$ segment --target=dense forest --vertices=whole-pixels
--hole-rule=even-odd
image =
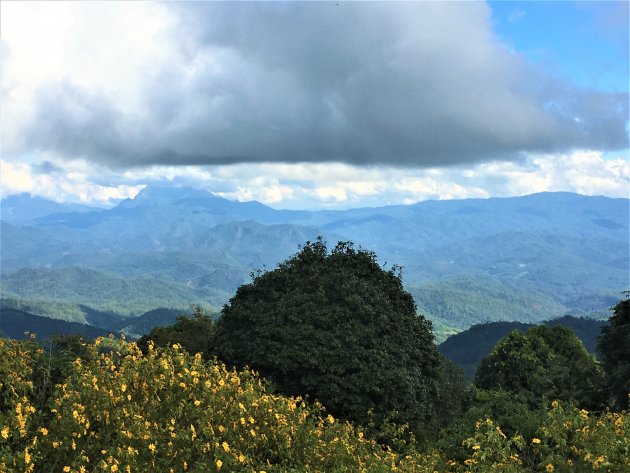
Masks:
[[[403,288],[400,267],[382,268],[374,253],[341,242],[330,250],[321,239],[307,244],[273,270],[255,272],[251,283],[241,285],[217,318],[198,307],[192,317],[179,317],[175,323],[156,328],[135,343],[116,336],[86,340],[91,334],[54,336],[41,348],[36,339],[22,340],[0,339],[0,471],[252,471],[261,472],[310,471],[507,472],[598,471],[621,472],[630,470],[630,416],[627,410],[630,390],[630,298],[618,300],[595,342],[597,357],[587,351],[575,333],[564,325],[523,326],[502,336],[482,360],[471,384],[462,370],[436,349],[431,322],[418,314],[413,296]],[[162,314],[168,322],[173,314]]]

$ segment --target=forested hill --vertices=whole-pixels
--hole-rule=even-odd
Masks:
[[[194,188],[150,187],[110,209],[92,209],[53,203],[24,195],[3,200],[1,242],[2,297],[27,300],[40,307],[52,304],[85,305],[97,310],[110,310],[133,316],[158,306],[187,308],[191,302],[220,307],[249,276],[252,270],[272,268],[298,250],[298,246],[321,235],[330,242],[351,240],[376,252],[381,262],[403,266],[403,281],[416,300],[420,312],[444,326],[460,330],[481,322],[506,321],[537,322],[567,314],[607,317],[606,311],[628,287],[629,200],[561,193],[544,193],[521,197],[421,202],[417,204],[336,211],[297,211],[277,210],[256,202],[233,202]],[[73,276],[86,269],[94,297],[92,301],[82,288],[82,277]],[[145,303],[155,295],[155,304],[151,307]]]
[[[6,337],[14,339],[29,339],[31,335],[35,336],[38,341],[45,341],[54,335],[65,334],[75,334],[90,339],[108,336],[111,332],[89,325],[58,320],[38,316],[21,311],[12,309],[2,309],[0,312],[0,337]]]
[[[451,336],[437,347],[440,351],[463,370],[468,378],[472,379],[483,358],[489,355],[496,343],[514,330],[525,332],[535,325],[517,322],[494,322],[483,324],[475,325],[460,333]],[[544,322],[544,325],[553,326],[559,325],[571,329],[582,342],[585,348],[591,353],[595,353],[597,338],[600,334],[604,322],[595,320],[567,316]]]

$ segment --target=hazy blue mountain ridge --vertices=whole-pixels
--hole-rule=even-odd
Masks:
[[[2,222],[1,248],[2,296],[35,300],[89,305],[100,310],[113,308],[113,297],[120,297],[119,308],[130,298],[115,288],[125,287],[145,301],[156,295],[155,306],[179,307],[184,299],[220,307],[255,269],[272,268],[298,250],[297,246],[322,234],[328,241],[349,240],[375,252],[382,263],[403,265],[403,282],[415,296],[420,310],[435,320],[461,329],[479,322],[502,320],[538,321],[566,314],[603,313],[628,285],[629,200],[584,196],[568,193],[542,193],[523,197],[421,202],[417,204],[330,211],[303,211],[277,210],[256,202],[233,202],[200,190],[159,186],[145,188],[133,199],[127,199],[111,209],[68,211],[58,205],[43,206],[27,221]],[[91,269],[90,286],[68,277],[63,268]],[[29,208],[27,197],[9,200],[12,215],[20,214],[18,202]],[[20,272],[23,268],[51,268],[48,273]],[[148,308],[135,300],[136,309],[124,311],[128,316]]]
[[[23,193],[8,196],[2,200],[0,217],[4,221],[19,224],[28,222],[36,219],[54,214],[67,213],[85,213],[95,211],[93,207],[77,204],[65,204],[59,203],[40,197],[34,197],[27,193]]]

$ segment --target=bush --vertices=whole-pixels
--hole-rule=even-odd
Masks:
[[[516,330],[498,342],[490,355],[483,360],[476,374],[475,383],[480,389],[505,390],[528,403],[530,407],[535,408],[545,399],[575,400],[583,406],[598,408],[602,405],[603,372],[592,355],[587,352],[580,341],[570,329],[560,326],[555,327],[537,326],[524,333]]]
[[[212,317],[204,312],[200,306],[194,306],[192,317],[182,316],[178,317],[176,323],[170,326],[164,326],[154,327],[149,334],[142,336],[138,341],[138,345],[145,354],[148,349],[149,341],[152,341],[155,346],[164,347],[175,344],[179,344],[181,346],[191,354],[201,353],[207,358],[211,357],[215,327]]]

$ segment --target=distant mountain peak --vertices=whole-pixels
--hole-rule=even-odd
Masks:
[[[177,187],[157,184],[148,186],[143,189],[132,199],[126,199],[117,206],[123,208],[129,208],[141,206],[147,206],[170,205],[179,203],[188,200],[199,200],[209,202],[221,202],[226,200],[213,194],[207,190],[183,186]]]
[[[139,192],[133,200],[145,200],[174,201],[189,198],[197,198],[222,199],[212,194],[207,190],[189,187],[176,187],[164,185],[149,185]]]

